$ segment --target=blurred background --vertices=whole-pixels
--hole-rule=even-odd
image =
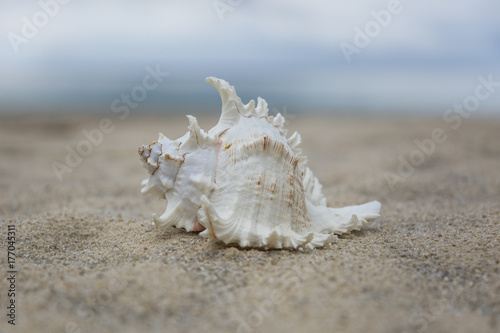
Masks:
[[[500,332],[500,309],[500,171],[500,0],[99,0],[0,0],[0,233],[6,237],[11,224],[16,224],[19,273],[17,298],[18,332],[331,332],[418,332]],[[331,208],[379,200],[383,206],[381,217],[358,232],[343,236],[330,248],[305,252],[240,250],[171,228],[164,231],[151,227],[153,213],[162,214],[166,201],[140,195],[141,182],[147,175],[136,149],[156,139],[159,131],[174,139],[186,134],[187,114],[195,115],[204,131],[215,125],[221,109],[220,95],[204,79],[213,75],[233,84],[244,103],[261,96],[267,100],[271,113],[284,112],[290,135],[296,129],[303,137],[302,148]],[[449,114],[452,107],[466,103],[475,110],[471,114]],[[0,332],[10,332],[8,325],[4,312]],[[7,290],[7,277],[1,273],[0,290]],[[12,297],[1,291],[0,304]],[[0,267],[7,267],[7,255],[2,255]],[[274,305],[274,295],[283,300]]]
[[[219,96],[204,80],[207,76],[221,77],[234,85],[244,102],[262,95],[267,100],[271,109],[292,114],[315,112],[336,114],[351,113],[378,115],[396,114],[441,116],[445,110],[474,92],[480,76],[500,81],[500,2],[494,0],[390,1],[361,0],[311,1],[289,0],[186,0],[157,1],[103,0],[69,1],[65,0],[17,1],[0,0],[0,113],[65,113],[88,112],[111,113],[113,102],[119,99],[115,107],[123,106],[123,96],[130,95],[134,87],[141,86],[149,68],[170,73],[156,88],[145,91],[136,88],[137,106],[131,101],[130,112],[184,113],[193,107],[201,113],[217,113],[221,110]],[[500,115],[500,91],[481,103],[476,115],[490,117]]]

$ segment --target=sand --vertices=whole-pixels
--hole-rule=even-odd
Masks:
[[[212,242],[179,229],[157,230],[151,224],[151,215],[164,210],[164,202],[141,196],[139,183],[147,175],[138,159],[137,146],[154,140],[160,130],[172,138],[183,134],[187,125],[185,117],[144,116],[122,120],[106,113],[114,127],[81,163],[58,179],[51,165],[54,160],[64,164],[67,145],[74,147],[86,138],[81,131],[99,128],[100,117],[0,117],[0,233],[2,240],[0,267],[1,332],[391,332],[497,332],[500,328],[500,120],[465,119],[459,129],[453,129],[440,118],[405,120],[298,116],[289,121],[289,127],[302,133],[303,148],[331,206],[341,206],[379,200],[383,205],[381,217],[359,231],[342,237],[329,248],[304,251],[242,249]],[[8,283],[6,243],[7,225],[16,225],[16,326],[8,325],[6,313]],[[423,156],[422,164],[391,187],[385,178],[398,175],[399,157],[419,159],[415,140],[431,139],[434,128],[443,128],[448,138],[435,145],[435,151]],[[199,123],[207,129],[216,122],[216,118],[202,118]]]

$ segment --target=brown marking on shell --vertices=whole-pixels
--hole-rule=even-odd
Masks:
[[[292,188],[289,190],[288,194],[288,198],[287,198],[288,200],[287,201],[290,206],[294,205],[295,203],[295,191],[292,186]]]
[[[228,128],[226,129],[219,134],[219,140],[223,135],[227,134],[225,133],[230,129]]]
[[[259,147],[263,150],[266,150],[271,147],[277,153],[279,157],[282,157],[290,163],[294,169],[298,164],[298,157],[293,150],[282,142],[266,135],[253,136],[252,141],[242,143],[241,149],[251,150]],[[233,144],[233,145],[242,141],[237,139]]]
[[[268,136],[264,136],[263,139],[263,150],[266,150],[266,147],[268,147],[270,142],[271,142],[270,138]]]
[[[141,158],[145,163],[149,157],[152,150],[150,146],[150,145],[146,147],[146,146],[142,145],[144,146],[140,146],[138,152]],[[144,154],[147,150],[147,156],[144,156]]]
[[[167,161],[172,160],[170,161],[178,162],[182,163],[183,161],[184,160],[174,157],[170,156],[169,154],[165,154],[164,157],[165,160]]]
[[[159,168],[160,161],[159,159],[159,155],[158,157],[158,161],[157,159],[156,165],[149,164],[152,166],[157,168],[150,174],[153,175],[154,175]],[[160,157],[162,153],[163,155],[163,145],[157,141],[152,141],[154,142],[150,145],[153,145],[157,143],[159,143],[160,147]]]

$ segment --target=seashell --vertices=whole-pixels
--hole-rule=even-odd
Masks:
[[[326,246],[336,240],[336,235],[358,230],[370,220],[379,217],[381,204],[375,201],[364,204],[339,208],[328,208],[322,190],[322,186],[309,168],[299,146],[302,137],[296,132],[286,139],[285,118],[280,114],[274,117],[268,115],[268,106],[265,100],[259,97],[256,106],[253,100],[244,105],[233,87],[223,80],[211,77],[205,80],[217,89],[222,98],[222,113],[218,124],[206,133],[200,128],[195,117],[188,115],[189,123],[188,132],[179,139],[171,140],[161,133],[157,141],[139,148],[139,154],[150,176],[142,184],[142,193],[152,193],[167,200],[166,211],[159,217],[153,214],[154,223],[159,227],[173,226],[191,231],[202,231],[200,235],[207,238],[241,246],[270,249],[279,248],[313,248]]]

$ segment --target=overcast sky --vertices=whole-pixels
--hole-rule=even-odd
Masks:
[[[357,108],[372,111],[387,109],[423,109],[438,112],[472,94],[478,82],[477,77],[491,75],[500,82],[500,2],[496,0],[440,0],[401,0],[397,14],[392,14],[389,22],[370,38],[370,43],[347,61],[339,45],[354,45],[355,28],[365,29],[367,24],[373,26],[372,11],[388,10],[389,1],[347,0],[336,1],[302,0],[220,0],[229,7],[215,9],[213,0],[136,1],[128,0],[75,0],[59,5],[57,12],[31,36],[15,46],[13,40],[19,41],[26,23],[44,19],[40,3],[53,3],[57,0],[27,1],[0,1],[0,110],[15,109],[36,111],[57,106],[69,110],[91,109],[105,112],[113,100],[142,82],[147,66],[156,67],[170,73],[169,77],[142,102],[142,108],[153,107],[173,111],[182,107],[218,107],[218,97],[204,81],[204,77],[212,75],[226,79],[240,91],[244,101],[261,95],[275,108],[336,110]],[[485,113],[500,112],[500,90],[480,106]]]

